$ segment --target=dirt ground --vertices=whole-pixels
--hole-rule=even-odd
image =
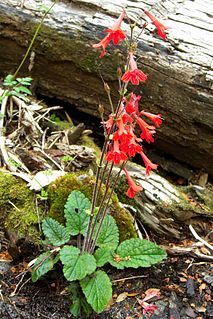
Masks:
[[[92,319],[148,319],[186,319],[190,318],[201,319],[209,319],[213,318],[212,292],[213,284],[213,273],[212,264],[209,262],[200,261],[191,257],[169,257],[163,262],[150,268],[129,269],[124,271],[119,271],[107,266],[105,268],[113,283],[113,299],[107,310],[99,315],[93,314]],[[69,297],[66,288],[68,283],[63,279],[62,270],[60,265],[54,270],[35,283],[31,283],[30,273],[27,268],[27,262],[35,256],[29,253],[23,257],[19,256],[19,260],[15,262],[6,262],[1,259],[0,266],[0,319],[34,319],[38,318],[59,319],[67,319],[72,317],[69,313]],[[158,289],[160,296],[149,301],[151,305],[156,305],[154,313],[143,314],[143,309],[140,304],[146,292],[150,288]],[[81,318],[86,318],[83,314]]]

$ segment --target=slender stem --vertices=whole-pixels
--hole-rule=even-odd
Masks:
[[[96,244],[97,240],[101,230],[104,219],[107,213],[107,208],[109,207],[109,203],[112,197],[114,190],[119,178],[120,174],[126,163],[127,162],[123,162],[121,167],[115,179],[112,188],[111,186],[111,191],[109,195],[108,199],[103,210],[99,226],[95,235],[95,237],[93,241],[90,250],[89,248],[89,253],[92,254],[93,254]],[[110,173],[109,175],[111,175]]]
[[[97,167],[95,183],[93,190],[92,201],[91,213],[88,226],[87,229],[82,248],[82,252],[84,252],[87,248],[88,243],[88,239],[90,235],[90,233],[92,222],[94,211],[94,210],[96,206],[98,191],[97,193],[98,188],[98,184],[102,166],[104,158],[105,153],[108,145],[108,137],[106,137],[104,144],[102,149],[101,156],[98,167]]]
[[[27,58],[34,43],[40,31],[42,24],[43,26],[44,19],[45,19],[47,15],[53,7],[55,5],[56,1],[55,1],[44,14],[37,28],[36,29],[35,33],[25,54],[24,57],[21,62],[14,74],[13,77],[15,79],[20,70]]]
[[[108,98],[110,105],[112,114],[113,112],[114,114],[114,108],[113,103],[111,97],[110,91],[107,91]]]
[[[89,251],[89,246],[92,241],[92,238],[94,233],[95,227],[99,219],[102,219],[101,213],[102,214],[105,201],[106,200],[110,185],[110,178],[111,174],[114,164],[112,161],[111,165],[110,170],[109,170],[107,179],[105,187],[105,191],[100,204],[98,210],[98,211],[92,224],[91,231],[88,240],[87,248]]]

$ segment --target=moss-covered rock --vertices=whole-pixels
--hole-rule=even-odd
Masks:
[[[85,196],[91,200],[92,196],[93,189],[95,181],[94,177],[88,176],[81,176],[73,173],[69,173],[64,176],[59,178],[53,183],[48,187],[48,193],[50,204],[50,209],[48,215],[62,223],[64,222],[64,216],[63,212],[64,210],[64,206],[71,191],[78,190],[82,192]],[[110,210],[112,215],[115,219],[119,228],[120,234],[120,240],[122,241],[129,238],[136,237],[136,233],[132,222],[132,218],[126,210],[120,207],[118,199],[116,195],[114,194],[111,201]],[[101,200],[101,197],[104,191],[104,185],[101,190],[99,201]]]
[[[34,193],[30,191],[25,182],[21,180],[16,178],[9,173],[4,172],[0,172],[0,222],[8,231],[15,232],[19,238],[22,237],[26,237],[26,236],[36,242],[39,240],[40,234],[37,227],[38,223],[38,215],[36,211],[36,207],[34,197]],[[40,220],[42,217],[40,215]],[[41,212],[38,213],[41,214]]]

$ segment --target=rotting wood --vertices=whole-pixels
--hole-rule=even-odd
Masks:
[[[208,203],[201,194],[208,191],[204,188],[200,187],[200,194],[196,193],[196,187],[192,185],[186,188],[177,186],[175,186],[162,177],[153,172],[148,177],[145,173],[145,170],[140,166],[130,163],[128,166],[128,171],[133,178],[143,187],[143,191],[142,191],[136,195],[132,204],[135,208],[128,205],[124,207],[130,210],[137,220],[160,236],[164,236],[168,239],[183,239],[182,234],[182,229],[188,227],[189,224],[193,224],[198,232],[202,231],[207,234],[211,230],[213,219],[213,211]],[[116,188],[119,197],[126,202],[129,202],[125,198],[125,183],[121,180]],[[210,190],[209,196],[212,198],[213,192]]]
[[[31,75],[37,82],[37,92],[50,97],[55,97],[71,103],[82,112],[98,116],[97,105],[100,101],[107,107],[107,102],[99,74],[99,70],[112,87],[116,89],[115,76],[117,65],[122,59],[122,55],[118,52],[112,57],[108,55],[100,62],[98,57],[99,53],[91,48],[91,44],[99,41],[104,36],[103,29],[111,25],[120,12],[122,7],[126,5],[130,19],[136,20],[142,13],[142,8],[150,9],[156,16],[161,18],[165,17],[165,24],[171,27],[168,37],[168,42],[163,42],[155,36],[151,36],[153,25],[144,35],[138,46],[139,65],[148,75],[149,80],[142,90],[142,105],[143,109],[162,114],[165,119],[164,125],[158,133],[154,147],[183,162],[213,174],[213,131],[213,75],[212,60],[213,52],[211,16],[213,12],[213,2],[200,0],[190,1],[186,0],[176,1],[169,0],[165,1],[132,1],[124,0],[118,3],[94,0],[74,0],[57,3],[48,17],[35,46],[35,61]],[[4,75],[16,68],[32,36],[35,25],[39,20],[41,15],[36,1],[25,0],[23,6],[19,5],[21,1],[9,0],[2,0],[0,6],[0,67],[0,74]],[[124,21],[122,27],[126,32],[128,28]],[[42,2],[48,6],[50,0],[46,0]],[[140,32],[137,26],[136,31]]]

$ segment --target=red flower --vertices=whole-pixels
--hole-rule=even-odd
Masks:
[[[141,139],[144,139],[148,142],[146,143],[154,142],[154,139],[152,135],[155,133],[155,126],[153,126],[149,125],[138,116],[135,113],[134,116],[138,125],[139,125],[142,132],[140,136]]]
[[[127,180],[129,187],[127,191],[127,196],[131,198],[134,198],[135,194],[136,193],[141,191],[142,189],[142,187],[135,184],[135,183],[131,177],[126,169],[125,168],[123,169],[126,175],[127,179]]]
[[[115,140],[113,143],[113,145],[112,150],[107,152],[106,157],[106,161],[111,161],[118,165],[122,159],[124,161],[128,159],[127,155],[122,151],[121,152],[119,148],[119,144],[118,140]]]
[[[107,30],[103,30],[108,33],[104,38],[104,39],[97,44],[95,44],[94,43],[93,48],[98,48],[102,47],[103,50],[102,51],[100,57],[101,58],[105,55],[106,49],[111,40],[114,44],[114,45],[118,45],[118,44],[120,41],[125,39],[126,37],[122,30],[120,28],[122,21],[126,13],[124,9],[121,14],[117,20],[116,20],[111,29],[105,29]]]
[[[136,61],[134,60],[133,53],[131,52],[129,52],[129,61],[130,69],[126,72],[124,74],[121,79],[122,79],[123,82],[127,82],[132,81],[130,82],[134,85],[138,85],[140,81],[143,82],[145,82],[147,78],[146,74],[145,74],[140,70],[138,69]]]
[[[114,123],[114,120],[115,114],[110,114],[108,120],[104,122],[104,124],[108,133],[109,133]]]
[[[152,169],[156,170],[158,165],[152,163],[148,158],[143,152],[140,152],[140,154],[144,162],[146,169],[146,175],[150,175],[150,173],[151,169]]]
[[[159,128],[160,124],[162,124],[162,115],[160,114],[156,115],[148,112],[142,111],[140,113],[147,117],[154,123],[157,128],[158,126]]]
[[[138,103],[141,98],[141,96],[139,95],[137,96],[133,93],[131,93],[131,96],[129,100],[126,105],[126,112],[130,113],[130,114],[134,112],[136,112],[137,115],[139,113],[138,108]]]
[[[166,40],[166,37],[165,30],[169,29],[169,27],[165,26],[153,15],[148,11],[146,10],[144,10],[144,12],[150,19],[157,29],[158,35],[164,40]]]

